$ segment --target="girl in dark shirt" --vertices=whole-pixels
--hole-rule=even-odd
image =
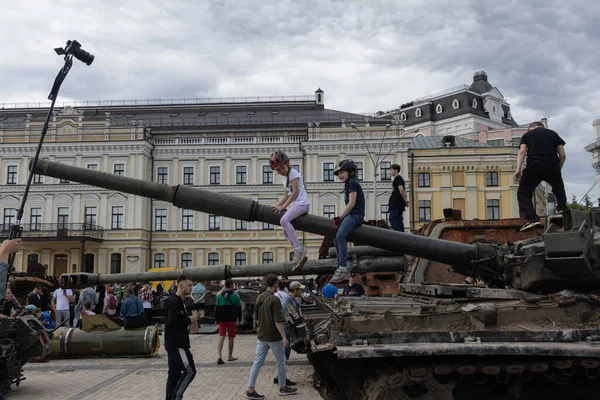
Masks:
[[[362,224],[365,216],[365,199],[363,190],[361,186],[355,178],[358,169],[356,164],[351,160],[344,160],[339,163],[337,168],[334,173],[340,181],[345,183],[344,192],[344,198],[346,206],[340,215],[333,219],[333,226],[337,228],[334,244],[336,248],[337,258],[337,268],[333,276],[330,280],[330,283],[337,283],[346,280],[350,275],[347,268],[347,238],[353,231],[358,226]]]

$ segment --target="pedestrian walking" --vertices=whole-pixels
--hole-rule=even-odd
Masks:
[[[255,358],[254,363],[251,369],[248,384],[248,388],[245,394],[245,399],[264,399],[265,395],[261,395],[254,389],[258,374],[263,364],[269,349],[272,350],[276,360],[278,382],[286,382],[286,367],[284,349],[290,345],[285,335],[284,324],[284,318],[281,303],[279,299],[275,294],[278,286],[278,280],[277,276],[273,274],[269,274],[264,279],[267,287],[265,291],[258,296],[255,302],[254,317],[254,323],[257,334],[257,340]],[[280,384],[279,395],[284,396],[295,394],[297,389],[289,386]]]
[[[193,315],[189,317],[184,301],[185,297],[191,295],[193,284],[192,279],[186,275],[180,275],[176,282],[177,287],[176,295],[169,298],[167,306],[167,317],[164,330],[165,346],[168,358],[168,377],[166,387],[166,400],[181,400],[185,391],[196,375],[196,370],[192,354],[190,350],[190,343],[188,330],[190,324],[197,322],[197,315]]]
[[[333,276],[330,280],[331,283],[338,283],[348,279],[349,275],[347,264],[347,238],[353,231],[358,226],[362,224],[365,216],[365,198],[363,190],[356,178],[358,168],[354,161],[347,159],[340,162],[334,173],[340,181],[344,183],[344,199],[346,206],[341,214],[333,219],[333,225],[337,230],[335,237],[334,243],[337,255],[337,268]]]
[[[236,334],[236,327],[237,321],[241,320],[242,315],[241,302],[239,295],[233,291],[233,280],[227,279],[225,282],[225,290],[218,294],[215,307],[215,319],[219,327],[218,352],[217,364],[223,364],[222,353],[225,337],[228,337],[228,361],[235,361],[238,359],[233,357],[234,341]]]
[[[296,232],[292,224],[293,220],[309,211],[309,204],[307,195],[302,177],[298,171],[290,166],[289,158],[284,152],[276,151],[271,155],[270,162],[271,168],[281,175],[284,188],[283,197],[271,209],[277,213],[285,212],[280,221],[284,236],[293,248],[294,254],[292,261],[292,271],[297,271],[307,262],[307,250],[298,240]]]
[[[528,131],[522,136],[517,161],[516,170],[514,174],[514,182],[519,184],[517,196],[521,217],[527,220],[520,230],[524,231],[540,225],[540,219],[536,212],[532,202],[533,193],[538,185],[543,181],[547,182],[552,188],[552,192],[556,195],[557,205],[556,210],[559,214],[567,209],[567,200],[561,170],[566,160],[566,154],[564,149],[565,141],[554,131],[546,128],[542,122],[537,121],[529,125]],[[525,158],[527,166],[522,170]]]
[[[393,230],[403,232],[405,231],[404,227],[403,214],[406,208],[409,204],[405,188],[405,181],[400,175],[400,167],[397,163],[390,166],[390,174],[392,178],[392,192],[390,196],[388,204],[389,216],[389,221]]]

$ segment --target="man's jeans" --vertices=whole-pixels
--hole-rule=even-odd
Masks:
[[[289,331],[289,328],[287,324],[285,324],[284,327],[284,329],[288,343],[291,343],[291,339]],[[285,348],[285,359],[288,360],[291,354],[291,347],[289,344],[287,348]]]
[[[354,230],[358,226],[362,224],[364,219],[364,215],[350,214],[344,218],[342,222],[337,231],[334,242],[337,254],[337,262],[339,268],[347,268],[347,238]]]
[[[280,387],[285,386],[286,380],[286,367],[284,349],[284,344],[283,340],[270,342],[266,342],[257,340],[256,349],[256,353],[254,363],[251,369],[250,375],[248,383],[248,387],[249,387],[254,389],[258,374],[264,362],[269,349],[272,350],[276,360],[277,368],[277,375]]]
[[[56,325],[57,327],[61,326],[66,327],[70,327],[70,311],[68,310],[57,310],[56,313]],[[62,321],[66,321],[65,323],[61,325]]]
[[[405,231],[404,227],[403,216],[403,210],[397,209],[390,209],[389,212],[389,219],[391,226],[394,231],[398,231],[403,232]]]

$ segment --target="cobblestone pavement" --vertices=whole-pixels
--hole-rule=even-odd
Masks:
[[[141,399],[147,400],[164,399],[165,387],[167,376],[167,357],[163,345],[161,335],[161,348],[157,357],[151,358],[127,358],[53,359],[46,363],[27,363],[24,368],[25,379],[18,387],[12,386],[12,390],[7,394],[6,399],[46,399],[77,400],[108,399],[112,400]],[[250,370],[254,358],[256,335],[244,334],[235,338],[234,356],[239,360],[221,365],[217,365],[216,346],[218,335],[191,335],[191,347],[198,373],[183,397],[187,400],[196,399],[243,399]],[[288,367],[288,378],[297,382],[298,394],[290,398],[298,400],[320,399],[318,392],[313,389],[311,375],[313,371],[305,356],[292,351]],[[270,351],[258,377],[256,390],[268,399],[278,399],[278,386],[272,383],[275,373],[274,357]],[[227,353],[227,342],[224,344],[224,357]]]

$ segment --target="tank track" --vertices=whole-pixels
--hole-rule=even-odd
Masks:
[[[554,399],[586,399],[595,398],[600,388],[600,359],[515,359],[493,360],[488,357],[472,360],[445,360],[431,365],[405,364],[398,359],[360,360],[341,360],[337,366],[326,367],[322,364],[315,368],[312,384],[324,399],[335,400],[339,399],[382,400],[515,400],[535,398]],[[342,388],[331,386],[337,380],[331,374],[345,374],[352,375],[352,371],[359,372],[347,379],[358,378],[361,382],[349,387]]]

